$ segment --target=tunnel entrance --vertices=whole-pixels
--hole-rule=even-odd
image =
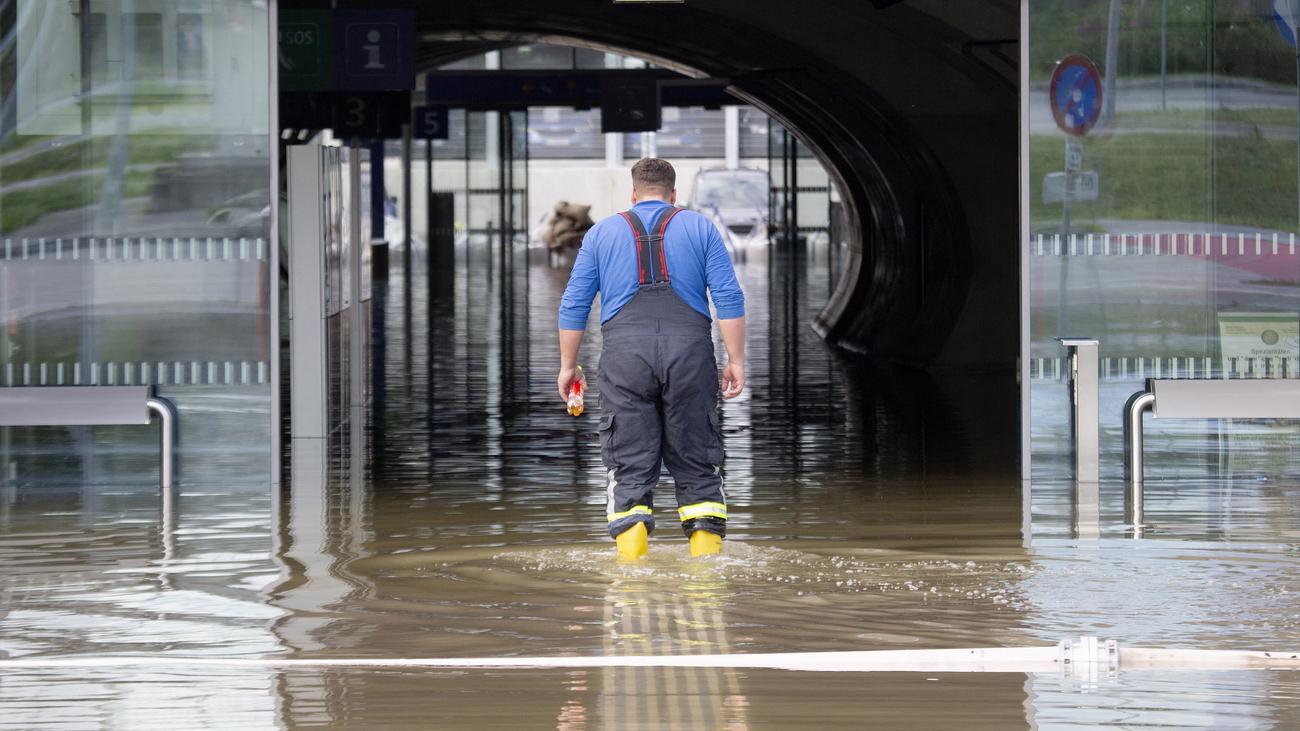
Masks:
[[[431,8],[420,2],[394,3],[414,10],[420,40],[416,60],[422,70],[484,50],[556,39],[598,50],[622,50],[692,77],[724,83],[728,92],[772,117],[820,158],[843,195],[846,250],[844,277],[815,321],[821,334],[837,346],[885,361],[941,369],[1014,370],[1018,327],[1015,305],[1017,258],[1003,243],[1014,236],[1016,213],[1015,65],[997,43],[980,42],[955,29],[979,13],[982,36],[1002,24],[1002,46],[1013,45],[1019,19],[1013,3],[995,3],[987,9],[889,7],[846,20],[826,9],[811,9],[805,24],[775,28],[732,3],[665,8],[597,3],[541,9],[520,1],[499,0],[461,8]],[[943,93],[923,92],[908,80],[919,73],[945,79]],[[868,60],[846,49],[869,46],[875,49]],[[289,2],[285,12],[315,4]],[[822,33],[836,27],[836,43]]]
[[[848,189],[844,149],[827,154],[813,147],[815,135],[783,125],[775,91],[756,96],[741,89],[763,74],[719,76],[660,56],[638,56],[593,34],[451,29],[422,34],[416,108],[446,107],[446,140],[421,140],[410,126],[405,137],[370,149],[384,157],[382,178],[395,202],[389,224],[388,276],[373,305],[377,317],[372,414],[368,422],[376,474],[400,484],[448,473],[491,482],[522,477],[530,462],[570,461],[579,493],[592,478],[576,478],[595,464],[589,437],[552,413],[546,372],[555,360],[553,316],[573,252],[541,244],[558,201],[591,204],[596,220],[626,207],[626,167],[639,156],[660,154],[679,166],[679,190],[688,206],[710,173],[752,171],[763,174],[762,233],[717,219],[761,315],[755,318],[750,366],[761,392],[733,419],[734,473],[741,480],[749,469],[796,483],[806,471],[865,470],[882,477],[955,474],[972,469],[1006,475],[1014,470],[1014,386],[1010,370],[967,364],[935,379],[915,359],[878,353],[842,336],[843,303],[870,295],[902,307],[927,306],[966,290],[971,269],[956,277],[950,260],[925,264],[933,236],[955,247],[959,238],[932,220],[952,221],[958,205],[931,206],[915,228],[904,227],[897,187],[873,159],[870,186]],[[516,91],[511,103],[500,103],[501,91],[474,92],[474,83],[511,87],[562,85],[594,70],[633,69],[656,73],[710,101],[699,104],[665,102],[663,123],[655,133],[605,135],[600,132],[600,111],[591,104],[539,103]],[[902,258],[925,267],[886,273],[887,250],[905,250]],[[937,353],[944,345],[916,329],[905,342]],[[865,306],[854,315],[891,324],[891,316]],[[746,437],[754,446],[753,467],[740,466]],[[914,278],[948,271],[943,288]],[[952,312],[929,323],[951,336]],[[898,233],[917,239],[868,251]],[[588,341],[589,368],[600,345]],[[549,443],[556,434],[565,435],[563,447]],[[839,445],[823,453],[822,438]],[[894,234],[877,234],[892,220]],[[905,298],[897,288],[917,287]]]

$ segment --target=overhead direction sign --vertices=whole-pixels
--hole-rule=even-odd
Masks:
[[[1103,92],[1100,73],[1094,63],[1085,55],[1075,54],[1061,59],[1052,73],[1050,87],[1050,99],[1053,116],[1059,128],[1068,134],[1082,136],[1088,134],[1099,119],[1102,107]]]
[[[627,79],[611,79],[603,85],[601,104],[601,133],[616,132],[636,132],[657,131],[661,125],[661,110],[659,81],[647,78]]]
[[[547,71],[434,71],[425,75],[426,98],[430,103],[453,108],[483,109],[523,108],[530,106],[565,106],[583,109],[599,108],[604,103],[606,85],[627,80],[647,79],[658,81],[662,106],[694,106],[717,107],[741,104],[740,100],[725,91],[731,80],[719,78],[688,79],[670,71],[658,69],[618,69],[614,70],[586,70],[577,72]]]

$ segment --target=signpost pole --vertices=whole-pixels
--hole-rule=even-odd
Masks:
[[[1102,117],[1107,123],[1114,117],[1116,104],[1116,87],[1118,72],[1118,50],[1120,26],[1120,12],[1121,0],[1111,0],[1108,15],[1108,25],[1105,58],[1105,69]]]
[[[1160,42],[1161,52],[1161,107],[1162,111],[1166,109],[1167,99],[1167,46],[1168,24],[1168,8],[1169,0],[1162,0],[1161,19],[1161,38]]]
[[[1058,337],[1065,337],[1068,330],[1068,311],[1067,292],[1070,256],[1069,240],[1071,221],[1071,215],[1073,163],[1071,156],[1071,147],[1074,143],[1066,141],[1066,155],[1065,188],[1063,204],[1063,214],[1061,232],[1061,257],[1059,267],[1058,296],[1058,312],[1057,323]]]
[[[1058,126],[1066,135],[1064,172],[1049,174],[1044,180],[1044,202],[1062,202],[1061,246],[1059,265],[1057,321],[1058,334],[1063,338],[1068,334],[1068,296],[1072,204],[1074,200],[1096,200],[1098,193],[1097,173],[1083,170],[1083,151],[1078,139],[1088,134],[1099,119],[1106,117],[1104,109],[1112,109],[1113,95],[1107,93],[1106,86],[1114,82],[1114,63],[1109,64],[1107,78],[1103,80],[1094,63],[1085,56],[1074,54],[1060,60],[1052,75],[1049,96],[1054,118]],[[1108,57],[1113,49],[1109,47],[1118,37],[1113,33],[1108,40]],[[1117,6],[1112,4],[1112,23],[1117,13]]]

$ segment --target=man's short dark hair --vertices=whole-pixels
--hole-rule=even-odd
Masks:
[[[634,164],[631,170],[634,189],[641,190],[654,189],[665,195],[675,189],[676,175],[674,168],[668,161],[660,158],[643,158]]]

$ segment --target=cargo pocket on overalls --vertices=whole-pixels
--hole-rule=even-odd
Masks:
[[[599,426],[599,441],[602,460],[607,469],[614,469],[616,465],[614,461],[614,413],[601,415]]]
[[[719,416],[715,408],[709,412],[710,436],[705,440],[706,448],[706,458],[709,464],[716,468],[720,468],[725,460],[725,450],[720,429]]]

